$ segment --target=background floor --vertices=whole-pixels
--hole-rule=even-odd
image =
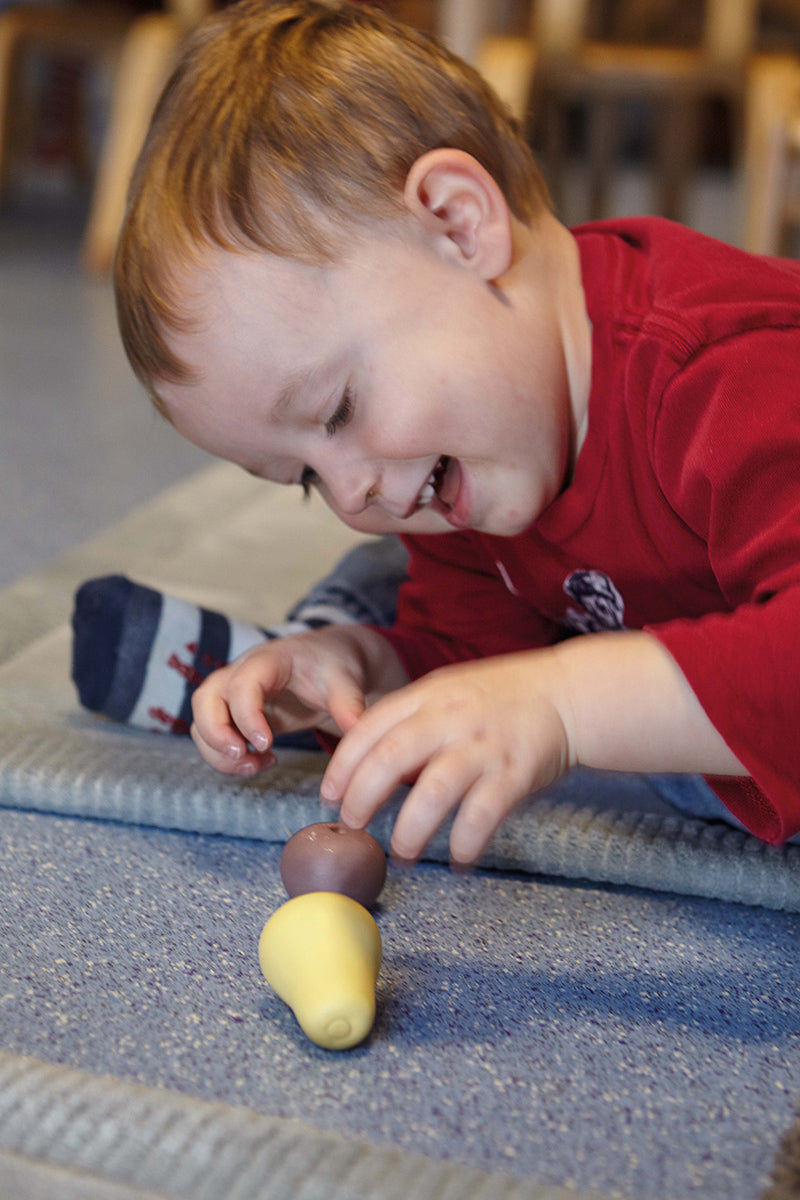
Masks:
[[[80,269],[78,255],[83,207],[68,197],[60,201],[51,196],[5,203],[0,210],[0,507],[0,585],[39,567],[68,547],[104,529],[167,486],[211,461],[185,442],[151,410],[127,364],[118,337],[110,282],[88,278]]]

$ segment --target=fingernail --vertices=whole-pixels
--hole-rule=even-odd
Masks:
[[[237,744],[232,743],[227,746],[225,751],[228,756],[237,761],[241,756],[242,752],[241,747]]]
[[[339,798],[337,790],[331,782],[323,780],[320,789],[320,796],[322,800],[331,803],[337,803]]]
[[[415,852],[392,839],[389,849],[390,856],[395,863],[406,867],[413,867],[419,860],[421,851]]]
[[[392,863],[398,870],[405,871],[410,871],[414,869],[419,861],[419,856],[410,857],[407,855],[399,853],[390,848],[390,858]]]
[[[254,775],[257,769],[256,764],[251,761],[246,761],[239,766],[236,771],[237,775],[244,777],[248,777]]]
[[[270,741],[267,735],[263,733],[258,733],[250,740],[253,748],[260,752],[266,751],[269,747]]]

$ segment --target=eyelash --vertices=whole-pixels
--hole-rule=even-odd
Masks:
[[[353,397],[349,386],[344,392],[339,405],[331,417],[325,424],[325,432],[328,437],[332,437],[341,428],[348,424],[352,416],[353,408]],[[311,467],[305,466],[302,471],[300,482],[305,498],[309,498],[313,487],[317,485],[319,481],[317,473]]]
[[[311,468],[304,465],[300,480],[300,484],[304,494],[304,499],[309,499],[312,493],[312,489],[318,482],[318,474]]]
[[[325,424],[325,429],[327,436],[332,437],[338,429],[346,425],[351,418],[353,409],[353,398],[349,387],[346,387],[339,405],[333,415]]]

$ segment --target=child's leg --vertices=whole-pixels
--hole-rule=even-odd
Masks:
[[[309,593],[290,609],[287,620],[305,620],[309,625],[335,623],[347,620],[356,623],[388,627],[394,623],[399,588],[407,573],[408,553],[397,537],[385,536],[358,545],[344,556],[329,574],[312,587]]]
[[[82,706],[109,718],[151,730],[187,734],[191,720],[191,696],[198,685],[212,671],[261,641],[334,623],[354,622],[390,625],[394,619],[398,589],[405,575],[407,554],[398,540],[389,537],[358,545],[292,609],[285,624],[262,628],[235,620],[133,582],[120,575],[89,580],[77,591],[73,616],[73,655],[72,674]]]
[[[703,777],[697,774],[640,774],[594,770],[578,767],[570,772],[544,793],[551,800],[570,803],[580,807],[634,813],[681,816],[725,824],[746,832],[746,828],[724,804]],[[800,844],[800,834],[788,840],[793,844]]]
[[[683,815],[709,821],[721,821],[736,828],[747,832],[747,827],[728,808],[701,776],[695,775],[660,775],[651,777],[654,786],[658,792],[675,810]],[[788,839],[788,844],[800,844],[800,833]]]

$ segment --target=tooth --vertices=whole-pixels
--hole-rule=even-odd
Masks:
[[[422,506],[428,504],[433,500],[435,493],[433,484],[430,479],[424,486],[420,493],[419,502]]]

